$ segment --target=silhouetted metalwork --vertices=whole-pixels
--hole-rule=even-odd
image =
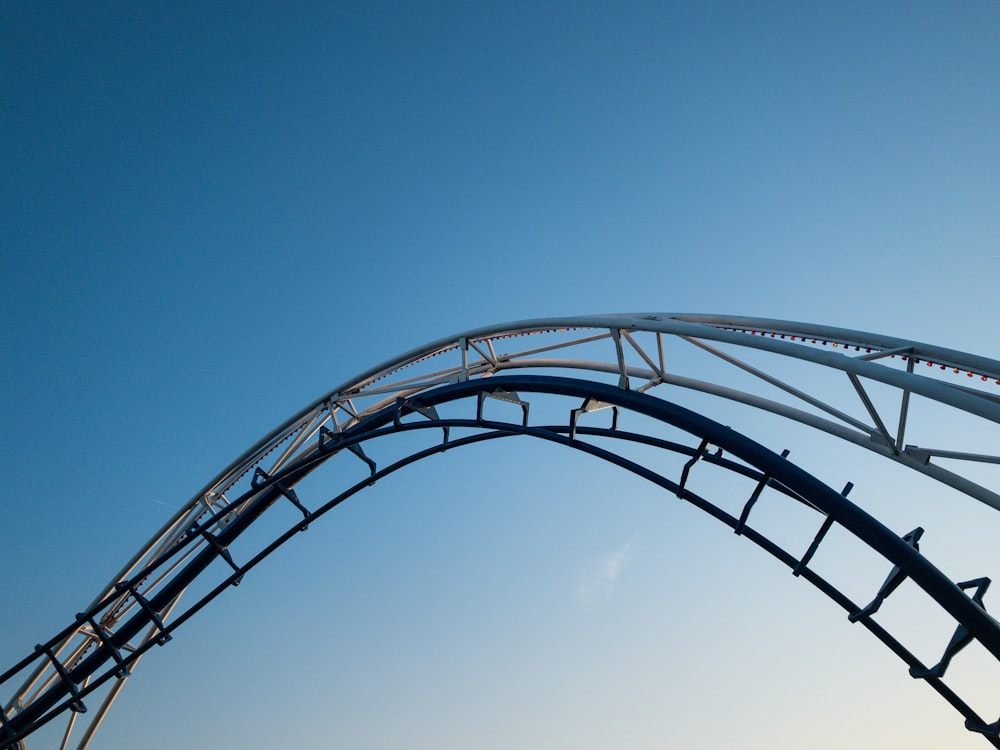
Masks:
[[[503,437],[528,436],[585,452],[644,478],[707,513],[762,548],[829,597],[895,653],[915,677],[925,681],[963,715],[967,726],[1000,749],[1000,721],[988,723],[943,681],[950,663],[973,640],[1000,662],[1000,627],[983,604],[989,578],[954,583],[919,552],[920,527],[901,537],[847,499],[850,483],[840,493],[752,439],[648,391],[666,385],[674,396],[695,390],[761,409],[859,445],[1000,509],[997,494],[931,459],[1000,463],[996,456],[942,448],[920,448],[904,443],[911,398],[918,395],[992,423],[1000,423],[1000,398],[993,392],[942,380],[939,373],[961,376],[994,386],[1000,383],[999,362],[937,347],[852,331],[785,322],[713,316],[662,316],[648,315],[554,319],[480,329],[407,353],[341,386],[286,422],[223,471],[158,533],[71,624],[0,676],[0,685],[22,684],[0,713],[0,749],[24,746],[24,738],[59,715],[70,715],[62,746],[67,747],[91,695],[101,699],[76,746],[85,747],[144,653],[170,640],[172,632],[277,549],[331,509],[382,478],[428,456]],[[954,619],[957,627],[937,665],[925,666],[874,618],[883,602],[908,578]],[[884,558],[890,572],[870,603],[859,606],[809,566],[834,526],[851,534]],[[789,358],[846,374],[871,423],[858,420],[843,408],[722,349],[723,344],[784,362]],[[753,527],[753,508],[772,492],[792,499],[815,513],[817,532],[796,551],[784,548]],[[689,343],[790,399],[784,402],[723,383],[682,375],[664,353],[667,340]],[[689,478],[703,464],[747,478],[749,494],[737,517],[689,489]],[[278,503],[289,503],[302,517],[258,550],[244,550],[242,563],[231,547]],[[303,479],[336,458],[353,456],[365,465],[361,478],[338,458],[336,475],[343,489],[323,503],[300,498],[295,488]],[[379,468],[363,447],[403,433],[441,436]],[[891,434],[861,378],[897,389],[899,402],[896,432]],[[686,458],[673,477],[627,455],[637,444]],[[565,422],[532,425],[530,403],[535,397],[564,402]],[[632,430],[624,417],[637,414],[685,434],[694,444]],[[541,345],[498,354],[498,344],[528,336],[543,338]],[[515,420],[488,419],[496,401],[514,409]],[[611,410],[610,426],[587,425],[591,412]],[[196,581],[210,587],[181,603],[181,595]],[[914,364],[927,363],[938,378],[915,374]],[[612,344],[609,357],[581,357],[607,344]],[[559,376],[527,374],[525,367],[557,372]],[[564,376],[580,370],[590,373],[587,381]],[[448,355],[457,361],[434,369]]]

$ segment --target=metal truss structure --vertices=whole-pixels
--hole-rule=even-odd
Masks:
[[[0,710],[0,750],[24,747],[31,733],[57,717],[68,719],[61,747],[85,748],[144,653],[170,640],[172,632],[283,544],[338,504],[390,474],[428,456],[503,437],[528,436],[584,452],[632,472],[707,513],[764,550],[819,589],[896,654],[909,668],[964,716],[966,726],[1000,749],[1000,721],[973,708],[944,679],[953,657],[968,644],[978,641],[977,653],[1000,661],[1000,625],[987,611],[983,598],[989,578],[953,582],[919,551],[922,527],[900,536],[846,498],[851,485],[838,492],[752,439],[676,403],[690,396],[740,404],[846,441],[929,477],[998,510],[1000,496],[966,468],[1000,463],[1000,457],[980,449],[979,426],[993,431],[1000,422],[1000,362],[936,346],[862,332],[786,321],[704,315],[640,314],[539,319],[480,328],[410,351],[342,384],[282,424],[226,468],[169,520],[70,624],[0,676],[0,686],[14,693]],[[906,580],[912,581],[954,620],[954,632],[935,665],[924,664],[877,619],[881,604]],[[848,533],[883,558],[887,575],[869,602],[856,603],[811,567],[812,559],[834,527]],[[754,527],[754,508],[765,496],[784,497],[815,516],[815,534],[793,550],[779,544]],[[725,471],[748,485],[739,513],[731,513],[691,488],[693,471]],[[920,413],[911,406],[918,400],[946,414],[964,414],[974,427],[961,436],[935,422],[932,446],[906,443]],[[318,502],[305,497],[303,481],[321,467],[337,482],[336,493]],[[269,535],[243,533],[290,505],[296,520]],[[405,450],[387,461],[379,454],[384,440],[408,436]],[[673,458],[655,464],[633,455],[636,445]],[[840,404],[832,394],[846,380],[848,400]],[[973,434],[973,451],[960,441]]]

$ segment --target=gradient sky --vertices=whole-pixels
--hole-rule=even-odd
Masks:
[[[802,320],[893,334],[996,357],[1000,312],[1000,4],[972,0],[961,3],[493,3],[214,3],[117,4],[7,3],[0,7],[0,332],[4,474],[0,498],[0,659],[5,667],[67,623],[176,508],[261,435],[335,384],[406,349],[476,325],[547,315],[631,311],[719,312]],[[987,746],[962,729],[960,717],[828,601],[717,525],[600,466],[530,447],[446,457],[358,499],[325,519],[146,657],[91,747],[320,748],[958,748]],[[911,496],[904,479],[859,468],[870,495]],[[855,479],[853,456],[828,466],[831,485]],[[967,577],[1000,572],[996,554]],[[998,519],[970,509],[981,529]]]

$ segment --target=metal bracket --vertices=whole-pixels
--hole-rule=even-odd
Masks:
[[[91,625],[93,631],[101,642],[101,645],[109,651],[117,665],[117,669],[113,672],[117,678],[124,678],[130,674],[128,667],[125,663],[120,651],[112,641],[110,633],[100,626],[93,616],[85,613],[77,613],[76,618],[79,622],[86,621]]]
[[[529,403],[521,400],[517,393],[513,391],[507,391],[499,388],[492,391],[480,391],[478,397],[476,421],[480,423],[484,421],[483,416],[483,409],[486,398],[492,398],[501,401],[518,405],[522,408],[523,417],[522,420],[522,426],[528,426]]]
[[[684,491],[689,474],[694,465],[697,464],[711,447],[711,443],[707,439],[703,439],[696,450],[693,456],[683,467],[677,493],[679,497]]]
[[[834,522],[833,516],[828,515],[824,521],[809,547],[792,572],[793,576],[799,577],[805,569],[818,549],[820,544],[832,526]],[[848,482],[840,494],[846,498],[853,488],[853,483]]]
[[[227,562],[234,571],[239,574],[233,581],[232,586],[238,586],[242,580],[244,572],[234,561],[228,549],[219,542],[217,537],[204,527],[192,527],[188,532],[189,535],[201,535],[205,540],[216,552],[221,558]]]
[[[342,434],[334,432],[322,425],[319,430],[318,445],[319,449],[323,452],[328,452],[332,450],[343,441]],[[360,445],[355,442],[346,446],[348,450],[365,462],[369,467],[371,476],[374,477],[377,472],[377,468],[376,463],[367,456]]]
[[[394,426],[398,428],[401,424],[401,418],[408,413],[416,413],[421,415],[434,422],[441,421],[435,406],[426,406],[417,401],[413,401],[399,396],[395,403],[395,411],[393,417]],[[443,443],[449,442],[449,426],[442,426],[443,432]]]
[[[575,440],[577,423],[579,416],[584,413],[590,413],[609,408],[612,408],[612,430],[617,430],[619,411],[618,407],[590,397],[587,397],[584,401],[581,407],[570,412],[570,425],[569,440]]]
[[[906,445],[904,449],[904,453],[910,456],[923,465],[929,464],[931,455],[929,451],[925,450],[913,445]]]
[[[746,527],[746,523],[750,513],[765,488],[770,484],[772,477],[768,475],[764,475],[758,483],[750,497],[742,509],[740,517],[734,529],[734,534],[741,535]],[[787,458],[790,452],[788,449],[784,449],[781,454],[781,458]]]
[[[76,683],[70,678],[69,674],[63,665],[54,654],[51,647],[44,647],[40,644],[36,644],[35,650],[46,655],[61,678],[66,685],[73,698],[68,707],[73,711],[79,713],[83,713],[87,711],[86,707],[82,702],[80,689]]]
[[[277,481],[273,486],[296,507],[302,512],[306,522],[300,526],[300,530],[305,530],[309,527],[307,522],[310,516],[310,512],[302,504],[299,500],[293,488],[285,486],[283,482]],[[251,487],[255,489],[259,488],[262,482],[270,481],[271,477],[262,468],[258,467],[251,481]]]
[[[939,678],[943,676],[954,656],[972,641],[973,637],[966,626],[960,623],[948,644],[942,657],[938,664],[928,669],[918,669],[911,667],[909,671],[910,675],[915,678],[927,678],[934,677]],[[991,582],[987,576],[957,584],[960,589],[965,590],[975,587],[975,592],[972,598],[973,602],[985,611],[985,606],[982,599]]]
[[[161,646],[172,639],[172,636],[167,632],[163,622],[158,612],[154,609],[147,599],[136,590],[135,585],[126,581],[121,581],[114,586],[117,591],[126,591],[130,593],[141,608],[160,632],[156,639],[156,643]]]
[[[851,613],[847,616],[850,622],[856,622],[861,619],[866,618],[877,612],[886,598],[907,578],[907,574],[898,566],[894,566],[882,585],[875,597],[870,603],[860,610]],[[902,537],[903,541],[910,545],[915,550],[919,551],[919,540],[924,532],[923,527],[918,527]]]

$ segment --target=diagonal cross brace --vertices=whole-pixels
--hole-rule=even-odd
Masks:
[[[896,441],[891,437],[882,419],[856,374],[848,372],[848,376],[858,395],[875,423],[877,431],[883,438],[893,454],[898,456],[900,452],[900,448]]]

